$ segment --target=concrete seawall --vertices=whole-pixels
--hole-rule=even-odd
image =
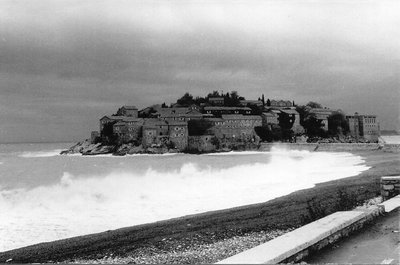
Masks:
[[[281,148],[289,150],[296,150],[319,151],[326,151],[337,152],[344,151],[348,152],[353,151],[367,151],[382,150],[388,152],[400,152],[400,144],[390,144],[368,143],[261,143],[259,150],[262,151],[271,151],[272,148]]]
[[[392,211],[400,206],[400,196],[397,196],[377,206],[373,206],[367,209],[362,210],[342,211],[332,214],[299,228],[279,237],[253,248],[218,262],[217,264],[273,264],[282,263],[299,262],[310,254],[319,250],[358,230],[367,224],[371,222],[378,216],[385,212]]]

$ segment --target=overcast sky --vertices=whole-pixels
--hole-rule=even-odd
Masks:
[[[400,1],[228,1],[101,1],[97,0],[85,1],[14,1],[0,0],[0,142],[63,141],[75,141],[89,137],[90,131],[98,129],[98,119],[106,114],[112,114],[123,104],[135,105],[141,108],[151,104],[174,101],[186,91],[194,95],[205,95],[213,90],[226,91],[236,90],[248,99],[257,98],[263,93],[266,98],[293,100],[301,105],[314,100],[327,107],[339,108],[348,113],[378,114],[383,129],[399,129],[400,23]]]

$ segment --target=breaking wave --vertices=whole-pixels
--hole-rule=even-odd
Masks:
[[[19,155],[19,157],[28,158],[32,158],[49,157],[56,156],[60,155],[60,152],[64,149],[55,149],[57,150],[45,151],[41,151],[27,152],[23,152],[23,153]]]
[[[257,163],[238,165],[227,168],[218,169],[194,163],[187,163],[173,171],[160,172],[150,168],[143,174],[132,171],[115,171],[105,176],[90,175],[73,175],[65,171],[56,184],[28,189],[0,190],[0,208],[4,214],[0,219],[0,251],[16,248],[36,243],[145,223],[192,214],[267,201],[290,193],[297,190],[311,187],[316,183],[352,176],[368,169],[361,157],[345,153],[332,153],[276,150],[268,163]],[[44,153],[35,153],[36,157],[44,157]]]

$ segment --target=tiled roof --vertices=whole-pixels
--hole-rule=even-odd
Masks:
[[[167,116],[173,114],[186,114],[189,110],[190,109],[186,107],[184,108],[161,108],[157,110],[157,114],[158,113],[162,116]]]
[[[127,117],[123,117],[123,121],[128,122],[136,122],[143,121],[143,119],[141,118],[129,117],[129,116]]]
[[[311,111],[309,112],[314,113],[331,113],[334,111],[330,109],[317,108],[313,108],[309,110]]]
[[[154,118],[146,118],[148,119],[144,119],[144,125],[145,127],[158,126],[164,126],[169,125],[164,121],[156,118],[152,119]]]
[[[128,109],[130,109],[137,110],[137,107],[133,105],[124,105],[123,108]]]
[[[281,112],[283,112],[287,114],[292,114],[299,115],[299,114],[296,110],[292,109],[281,109]]]
[[[203,108],[205,109],[203,110],[247,110],[251,111],[251,108],[247,107],[224,107],[212,106],[208,106]]]
[[[112,120],[122,120],[127,117],[123,116],[118,116],[106,115],[104,116],[99,120],[101,120],[105,118]]]
[[[221,115],[222,117],[222,119],[226,120],[230,119],[237,120],[257,120],[261,119],[261,117],[257,115],[239,115],[230,114],[226,115]]]
[[[114,126],[124,126],[127,124],[124,122],[120,121],[116,123],[115,122]]]
[[[263,104],[263,102],[259,100],[240,100],[240,103],[243,104],[249,104],[247,103],[254,104]]]
[[[207,116],[206,120],[208,121],[215,122],[222,122],[225,121],[221,118],[213,118],[215,117],[209,118]]]
[[[179,121],[172,121],[167,123],[169,124],[167,125],[172,126],[187,126],[188,124],[187,122]]]
[[[268,112],[263,112],[262,115],[267,116],[275,117],[278,115],[276,113]]]

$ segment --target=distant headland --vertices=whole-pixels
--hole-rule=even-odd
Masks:
[[[293,100],[287,100],[265,99],[264,93],[257,99],[248,100],[241,96],[235,91],[224,93],[215,91],[204,97],[194,97],[190,94],[186,93],[174,103],[168,106],[164,103],[150,106],[140,110],[133,105],[126,105],[119,108],[116,113],[103,116],[100,120],[99,131],[92,131],[90,139],[78,143],[60,154],[80,153],[84,155],[112,154],[116,155],[137,154],[157,154],[177,152],[194,153],[204,153],[237,150],[257,150],[261,142],[344,143],[377,143],[380,135],[380,126],[376,115],[370,114],[357,114],[349,115],[338,109],[329,109],[316,102],[310,102],[305,105],[296,105]]]

